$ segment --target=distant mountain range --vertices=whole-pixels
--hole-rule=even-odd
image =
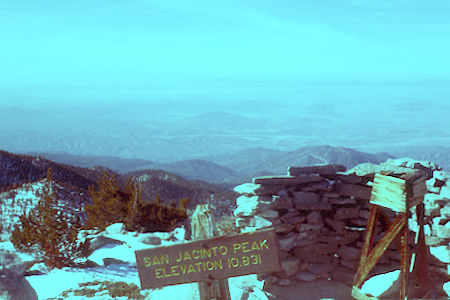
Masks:
[[[212,156],[201,159],[183,160],[170,163],[157,163],[152,161],[140,159],[125,159],[121,158],[71,155],[62,153],[55,154],[47,153],[33,153],[60,163],[90,168],[99,164],[122,174],[130,172],[148,169],[157,170],[164,170],[190,180],[199,180],[219,184],[224,184],[230,187],[250,180],[255,176],[271,174],[286,174],[288,166],[304,166],[320,164],[341,164],[351,168],[358,164],[366,162],[379,163],[393,157],[386,153],[379,153],[373,154],[342,147],[322,146],[303,147],[293,151],[280,151],[263,148],[255,148],[237,152],[233,154]]]

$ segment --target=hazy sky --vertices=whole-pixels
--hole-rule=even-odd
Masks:
[[[156,88],[171,89],[193,85],[207,87],[219,83],[235,82],[294,82],[298,80],[340,80],[411,81],[431,79],[450,80],[450,0],[421,1],[417,0],[323,0],[319,1],[285,0],[229,0],[225,1],[205,0],[26,0],[0,0],[0,89],[17,89],[35,87],[68,88]]]

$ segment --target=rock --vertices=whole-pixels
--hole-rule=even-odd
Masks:
[[[354,242],[360,238],[360,233],[356,231],[347,231],[346,233],[337,237],[338,239],[338,244],[342,245],[346,245],[350,244]]]
[[[383,166],[394,166],[411,168],[416,169],[424,169],[437,170],[441,170],[441,168],[436,164],[428,161],[418,160],[406,157],[401,158],[393,159],[388,159],[386,162],[381,164]]]
[[[299,269],[300,260],[296,258],[294,258],[290,259],[281,261],[281,265],[282,271],[283,276],[289,277],[295,274]]]
[[[432,256],[433,256],[443,263],[449,264],[450,262],[450,246],[448,245],[444,246],[442,246],[430,247],[430,252]]]
[[[264,218],[272,219],[280,217],[278,211],[269,209],[267,210],[261,211],[258,215]]]
[[[279,285],[280,286],[288,286],[293,284],[293,281],[287,278],[284,279],[278,280],[277,280],[275,284]]]
[[[309,183],[314,182],[319,182],[325,180],[323,177],[312,175],[295,176],[283,175],[277,176],[264,176],[253,178],[253,184],[270,185],[278,185],[283,187],[286,186],[295,186],[301,184]]]
[[[295,207],[291,198],[287,196],[274,196],[271,205],[270,203],[270,208],[278,210],[283,209],[289,209]]]
[[[89,249],[88,252],[91,253],[100,248],[104,246],[109,244],[112,245],[117,245],[124,244],[124,242],[119,240],[100,235],[95,237],[90,241],[89,245]]]
[[[239,217],[237,218],[236,219],[236,227],[240,228],[243,227],[251,227],[255,226],[255,219],[252,217]]]
[[[269,300],[269,299],[265,292],[255,287],[253,287],[253,292],[250,292],[248,296],[247,300]]]
[[[353,197],[364,200],[369,201],[370,199],[371,191],[371,187],[363,186],[361,185],[349,184],[340,183],[336,185],[336,189],[338,193],[342,196]]]
[[[306,271],[300,271],[295,275],[296,279],[303,281],[307,281],[307,282],[316,280],[317,279],[317,275]]]
[[[35,262],[24,262],[19,259],[17,255],[10,251],[4,249],[0,249],[0,299],[11,300],[37,300],[38,298],[36,291],[25,278],[24,274]]]
[[[321,255],[325,254],[331,256],[335,253],[337,249],[337,245],[335,244],[321,243],[317,243],[307,246],[297,247],[294,249],[294,253],[295,257],[299,258],[302,260],[306,260],[308,257],[313,256]]]
[[[236,203],[237,207],[234,211],[233,214],[237,217],[251,216],[261,211],[269,208],[273,197],[265,196],[241,196],[236,199]]]
[[[114,258],[103,258],[103,262],[104,266],[107,266],[115,264],[125,264],[126,262],[122,260]]]
[[[252,196],[257,194],[254,192],[261,188],[261,184],[245,183],[235,187],[233,190],[237,193],[243,195],[245,195]]]
[[[439,171],[435,170],[434,172],[433,170],[433,178],[434,178],[441,181],[445,182],[450,181],[450,173],[445,171]]]
[[[295,247],[296,243],[296,235],[293,235],[291,236],[279,239],[279,244],[281,252],[282,251],[287,251]]]
[[[310,263],[307,268],[307,272],[308,271],[314,274],[321,275],[325,273],[330,273],[337,267],[338,263],[336,259],[334,262],[326,263]]]
[[[298,176],[306,174],[310,174],[329,175],[335,174],[337,172],[344,172],[346,171],[346,167],[342,165],[335,164],[332,164],[328,165],[322,165],[306,167],[289,167],[288,170],[288,174],[292,176]]]
[[[288,223],[295,224],[303,222],[305,219],[305,217],[301,216],[299,212],[297,211],[290,211],[280,217],[281,221]],[[299,218],[299,217],[301,218],[299,222],[289,221],[295,218]]]
[[[325,211],[332,210],[332,208],[331,204],[327,203],[322,203],[318,202],[316,203],[297,203],[295,207],[296,209],[301,210],[306,210],[304,211],[312,210],[316,210]]]
[[[301,192],[293,192],[294,198],[294,204],[303,203],[317,203],[320,201],[320,197],[318,194],[310,192],[303,192],[299,191]]]
[[[351,219],[355,219],[358,217],[359,213],[359,208],[357,207],[341,207],[337,209],[334,218],[336,220]]]
[[[339,266],[339,265],[331,272],[330,277],[334,280],[344,283],[348,285],[353,285],[354,275],[355,277],[356,272],[355,270],[347,268],[348,267]]]
[[[315,193],[323,191],[332,191],[333,188],[330,185],[328,181],[324,181],[322,182],[311,184],[306,187],[302,188],[302,191],[309,192],[315,192]]]
[[[355,270],[355,271],[357,270],[359,265],[359,261],[353,260],[352,261],[341,259],[340,261],[340,265],[349,269]]]
[[[316,232],[304,232],[297,234],[295,245],[296,246],[304,246],[313,244],[317,242],[318,240],[318,233]]]
[[[365,281],[361,288],[361,293],[368,294],[372,296],[381,298],[396,294],[398,296],[400,285],[400,270],[396,270],[394,271],[374,276]]]
[[[328,225],[332,227],[334,231],[335,231],[339,234],[343,234],[347,231],[345,226],[345,222],[341,220],[336,220],[328,218],[326,218],[325,221]]]
[[[145,234],[138,238],[138,241],[147,245],[160,245],[161,243],[161,238],[152,234]]]
[[[450,298],[450,281],[449,281],[443,284],[443,291],[448,295],[446,296]]]
[[[354,174],[347,174],[349,175],[343,174],[336,174],[336,179],[344,183],[351,184],[362,184],[363,182],[363,178]]]
[[[340,197],[338,198],[329,199],[331,200],[329,202],[334,205],[352,205],[357,204],[357,200],[353,198],[347,198],[349,197],[344,198],[342,197]]]
[[[358,261],[360,260],[361,250],[360,248],[351,247],[349,246],[343,245],[338,248],[337,253],[339,256],[340,257],[345,260],[353,260]]]
[[[439,198],[444,200],[442,204],[445,205],[445,203],[448,203],[450,199],[450,184],[448,184],[444,186],[440,189],[439,196]]]
[[[322,228],[322,226],[321,225],[313,224],[308,224],[305,223],[301,224],[297,224],[295,228],[296,228],[296,231],[300,233],[303,232],[314,231],[319,233]]]
[[[366,220],[369,219],[370,211],[366,209],[361,209],[359,212],[358,216],[361,218],[366,219]]]
[[[105,232],[108,234],[112,234],[110,235],[117,234],[124,234],[127,232],[124,224],[122,223],[116,223],[111,225],[107,227],[106,226]]]
[[[307,215],[306,219],[307,223],[317,225],[321,225],[319,226],[323,227],[323,220],[322,216],[319,212],[315,211],[313,211]]]
[[[443,218],[450,219],[450,202],[449,205],[447,205],[442,208],[441,207],[440,213]]]
[[[282,222],[276,219],[272,220],[268,220],[264,218],[257,215],[254,217],[255,223],[254,228],[255,226],[258,230],[259,229],[270,227],[273,225],[278,225]]]
[[[445,225],[439,225],[433,224],[433,231],[437,232],[436,233],[436,236],[441,239],[450,239],[450,222],[449,222]]]
[[[429,236],[425,235],[425,244],[429,246],[436,246],[443,245],[445,243],[449,243],[444,240],[435,236]]]
[[[432,178],[426,181],[427,192],[432,193],[439,194],[440,193],[441,187],[436,186],[436,179]]]
[[[285,233],[290,232],[295,229],[293,224],[281,224],[274,226],[274,228],[276,233]]]

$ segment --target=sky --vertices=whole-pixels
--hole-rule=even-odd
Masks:
[[[20,1],[12,0],[0,0],[0,90],[12,92],[30,89],[73,89],[119,90],[148,89],[170,91],[196,89],[235,88],[251,85],[256,89],[261,86],[283,84],[295,84],[300,81],[371,81],[382,82],[399,81],[450,80],[450,17],[450,2],[446,0],[423,1],[415,0],[339,0],[306,1],[292,0],[233,0],[223,1],[201,0],[79,0],[75,1],[35,0]]]

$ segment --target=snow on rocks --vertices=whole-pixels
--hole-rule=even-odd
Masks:
[[[361,293],[368,294],[375,297],[385,297],[393,294],[399,290],[400,280],[400,270],[396,270],[394,271],[377,275],[370,278],[363,284],[361,288]]]
[[[24,262],[15,254],[11,251],[0,248],[0,299],[10,300],[18,299],[37,300],[38,296],[36,292],[30,284],[25,278],[25,271],[35,262]]]

